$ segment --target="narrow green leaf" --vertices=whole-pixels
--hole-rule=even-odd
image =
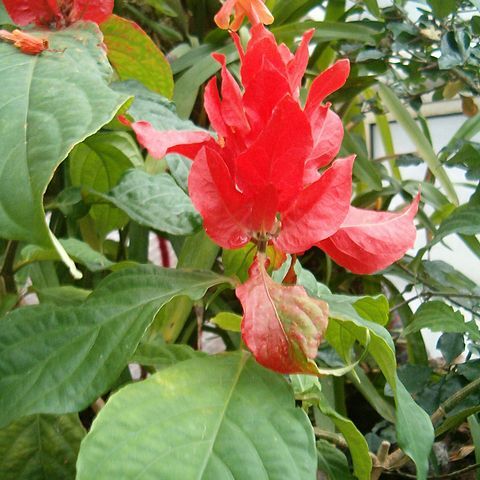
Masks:
[[[374,36],[379,32],[366,26],[359,22],[339,22],[325,21],[321,22],[310,20],[305,21],[287,24],[277,27],[273,27],[272,31],[279,40],[284,41],[291,41],[296,37],[302,34],[307,30],[313,28],[315,29],[314,38],[319,41],[324,42],[338,40],[354,40],[364,43],[375,44]]]
[[[104,35],[104,41],[107,47],[108,57],[115,69],[121,80],[133,79],[139,81],[148,88],[168,98],[173,95],[173,75],[168,61],[152,39],[134,22],[112,14],[100,27]]]
[[[137,169],[127,171],[117,186],[107,194],[100,197],[110,202],[125,213],[139,224],[147,227],[174,235],[190,235],[201,226],[201,219],[187,194],[180,188],[172,177],[168,174],[152,175]]]
[[[6,425],[15,418],[34,413],[65,413],[83,409],[108,389],[117,378],[131,357],[144,333],[161,307],[176,295],[187,295],[193,299],[200,299],[209,287],[228,282],[226,278],[207,271],[165,269],[147,265],[115,272],[103,280],[85,303],[77,307],[54,308],[50,305],[42,305],[17,309],[4,318],[0,335],[0,425]]]
[[[111,397],[96,419],[90,432],[82,443],[77,465],[79,480],[122,478],[128,480],[141,478],[268,480],[301,479],[315,480],[317,464],[313,431],[306,414],[295,405],[291,389],[282,377],[261,367],[244,352],[229,354],[182,362],[164,370],[144,381],[124,388]]]
[[[437,157],[431,145],[408,111],[390,88],[386,85],[379,83],[379,93],[382,100],[396,120],[402,127],[416,146],[419,154],[426,163],[428,167],[441,184],[452,203],[458,205],[459,201],[454,187],[451,181]]]
[[[48,38],[51,50],[38,55],[25,55],[13,46],[4,42],[0,42],[0,85],[0,122],[2,133],[0,140],[0,181],[3,186],[0,190],[0,230],[3,237],[31,242],[48,248],[54,245],[59,251],[74,274],[78,273],[59,244],[48,230],[42,204],[42,198],[55,170],[75,145],[94,133],[110,121],[127,97],[110,89],[108,85],[112,72],[104,51],[100,46],[102,39],[97,26],[90,22],[80,22],[71,27],[54,32],[44,30],[34,33]]]
[[[0,479],[5,480],[73,480],[75,476],[75,464],[81,441],[86,433],[76,414],[59,416],[47,415],[37,415],[25,417],[0,430]]]
[[[480,463],[480,423],[476,415],[472,415],[468,417],[468,422],[471,434],[475,448],[475,458],[477,463]],[[476,480],[480,480],[480,472],[477,471]]]

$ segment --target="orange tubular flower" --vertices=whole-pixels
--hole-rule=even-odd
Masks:
[[[273,23],[274,19],[271,13],[265,5],[263,0],[226,0],[222,6],[219,12],[215,15],[214,19],[219,28],[224,29],[229,29],[235,31],[239,29],[246,15],[253,26],[260,23],[267,25]],[[231,17],[233,14],[233,19],[231,22]]]
[[[17,29],[12,32],[5,30],[0,30],[0,38],[10,42],[14,44],[14,46],[21,50],[23,53],[31,55],[37,55],[48,49],[49,45],[47,40],[43,38],[39,38],[24,32]]]

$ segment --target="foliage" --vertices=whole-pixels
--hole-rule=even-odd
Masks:
[[[217,0],[125,0],[114,2],[63,2],[0,2],[0,334],[0,478],[46,479],[95,478],[313,479],[322,474],[331,479],[377,479],[383,472],[416,474],[417,479],[472,467],[480,457],[480,337],[479,322],[480,291],[474,281],[434,255],[456,235],[478,262],[480,149],[478,135],[480,4],[475,0],[396,0],[384,8],[377,1],[243,0],[227,1],[216,21],[227,27],[234,12],[238,38],[218,29],[213,20],[221,6]],[[229,103],[238,84],[255,93],[269,82],[248,82],[243,51],[251,35],[268,35],[246,21],[271,23],[270,11],[275,20],[268,29],[306,64],[306,80],[281,46],[282,60],[271,74],[290,79],[289,98],[277,120],[270,110],[254,135],[237,124],[212,121],[215,75],[222,80],[218,102],[224,119],[235,117]],[[460,130],[450,133],[441,152],[433,147],[423,104],[430,100],[458,99],[465,117]],[[230,193],[218,144],[253,140],[259,138],[255,149],[274,152],[277,170],[262,172],[258,152],[250,158],[241,155]],[[429,360],[421,332],[424,328],[441,334],[437,345],[443,359]],[[415,152],[399,154],[390,123],[395,120],[414,145]],[[368,143],[368,127],[374,119],[386,154],[373,156]],[[240,111],[262,109],[271,90],[267,89],[250,104],[243,96]],[[426,239],[416,253],[402,256],[414,241],[413,220],[418,205],[417,238]],[[406,163],[424,166],[424,181],[406,177]],[[236,242],[225,226],[231,215],[242,239]],[[459,461],[446,466],[438,453],[442,448]],[[351,182],[351,159],[332,161],[340,149],[340,157],[357,154]],[[281,185],[278,209],[268,185]],[[452,168],[465,174],[462,186],[453,181]],[[269,63],[253,61],[252,78]],[[227,352],[212,355],[211,338]],[[305,201],[316,180],[325,184]],[[215,152],[197,156],[200,145]],[[315,110],[327,95],[330,104]],[[303,176],[305,164],[315,180]],[[215,191],[208,176],[218,176]],[[312,209],[315,221],[304,212]]]

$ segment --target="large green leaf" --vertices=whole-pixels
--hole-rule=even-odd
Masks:
[[[153,91],[170,98],[173,93],[173,75],[168,61],[150,37],[134,22],[112,14],[106,21],[101,24],[101,29],[104,35],[104,40],[107,47],[108,57],[119,76],[121,80],[135,79]]]
[[[312,480],[316,478],[316,456],[313,431],[306,414],[295,406],[292,390],[282,377],[261,367],[245,352],[236,353],[182,362],[159,373],[140,383],[128,386],[114,395],[100,413],[82,444],[77,464],[78,480],[121,478],[125,480],[141,479],[186,480],[200,479],[273,480],[295,479]]]
[[[323,294],[318,296],[329,304],[330,314],[330,323],[337,323],[338,328],[342,329],[352,337],[365,345],[365,330],[369,330],[370,336],[369,351],[379,366],[393,391],[396,405],[396,425],[398,442],[403,451],[417,464],[417,479],[425,480],[428,470],[428,459],[433,444],[434,436],[433,427],[429,417],[425,411],[416,404],[397,376],[395,351],[393,341],[387,330],[378,324],[362,318],[352,305],[352,301],[349,297],[334,295]]]
[[[84,304],[77,307],[54,308],[50,305],[42,305],[17,309],[4,318],[0,335],[0,425],[5,425],[16,418],[33,413],[64,413],[77,411],[85,407],[108,389],[116,379],[131,357],[143,334],[160,308],[176,295],[187,295],[193,299],[200,299],[207,289],[229,280],[212,272],[166,269],[146,265],[119,271],[105,278]]]
[[[69,157],[70,175],[72,184],[87,190],[92,189],[98,192],[105,193],[115,187],[126,170],[134,166],[138,167],[143,166],[143,160],[138,148],[130,135],[124,132],[110,132],[94,135],[75,147]],[[98,235],[102,238],[110,232],[123,226],[128,222],[128,216],[110,204],[102,205],[94,205],[90,208],[89,215],[94,221]]]
[[[133,169],[126,172],[120,182],[109,194],[102,197],[120,209],[139,224],[174,235],[190,235],[201,225],[201,219],[187,194],[182,190],[171,176],[167,174],[152,175],[140,170]]]
[[[76,414],[59,416],[47,415],[36,415],[25,417],[0,430],[0,479],[5,480],[70,480],[75,478],[75,464],[81,440],[85,436],[85,431]]]
[[[433,173],[440,183],[448,197],[453,203],[458,205],[459,201],[454,187],[451,181],[440,162],[429,141],[408,111],[395,94],[388,86],[379,83],[379,93],[382,100],[396,120],[402,127],[416,146],[419,154],[423,159],[432,173]]]
[[[54,32],[42,30],[39,34],[48,38],[52,51],[46,51],[39,55],[25,55],[8,43],[0,42],[0,129],[1,133],[0,144],[0,231],[3,237],[26,241],[48,247],[53,244],[64,253],[60,245],[53,240],[46,224],[42,203],[42,198],[55,170],[75,145],[94,133],[110,120],[128,97],[110,89],[108,84],[113,73],[101,45],[102,38],[97,26],[92,23],[77,23],[72,27]]]

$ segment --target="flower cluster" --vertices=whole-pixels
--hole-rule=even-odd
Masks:
[[[214,20],[219,27],[223,29],[228,29],[235,31],[239,29],[246,16],[253,25],[260,23],[268,25],[272,23],[274,19],[272,15],[265,5],[263,0],[226,0],[219,12],[215,16]],[[233,13],[233,19],[231,22],[230,20]]]
[[[252,240],[258,243],[272,242],[285,253],[301,253],[313,246],[321,248],[338,263],[356,273],[370,273],[386,267],[403,256],[406,250],[413,245],[416,234],[413,220],[418,204],[418,198],[402,213],[375,212],[351,207],[353,156],[333,161],[339,151],[343,137],[343,123],[324,100],[346,82],[349,72],[349,61],[340,60],[312,81],[304,107],[300,104],[299,95],[302,80],[308,61],[308,47],[313,31],[306,32],[295,54],[284,45],[277,45],[275,38],[261,23],[252,27],[247,50],[243,51],[237,36],[233,33],[241,63],[242,88],[228,70],[224,55],[213,54],[221,66],[221,87],[219,91],[216,78],[210,80],[205,90],[204,105],[216,136],[204,131],[156,131],[146,122],[137,122],[132,125],[140,142],[155,157],[159,158],[170,152],[180,153],[194,160],[189,180],[189,192],[195,206],[202,215],[206,231],[215,242],[226,248],[238,248]]]

